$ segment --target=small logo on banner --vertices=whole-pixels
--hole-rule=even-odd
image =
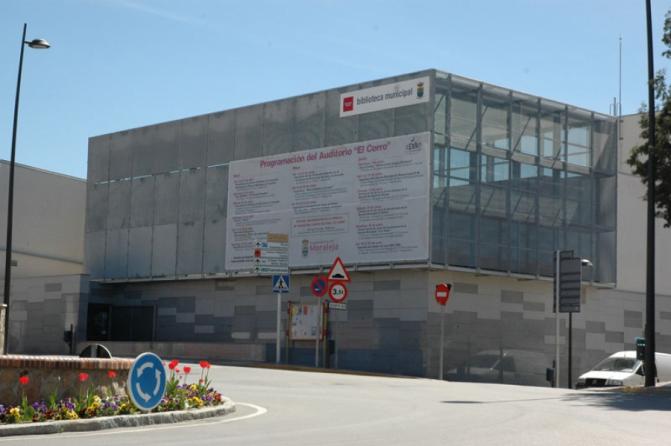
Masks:
[[[353,111],[354,109],[354,98],[355,97],[351,96],[349,97],[345,97],[343,100],[343,112]]]

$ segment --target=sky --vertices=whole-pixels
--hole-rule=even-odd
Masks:
[[[239,0],[0,0],[0,159],[10,159],[12,121],[22,26],[28,22],[27,40],[43,37],[53,45],[49,50],[25,49],[17,145],[17,162],[82,178],[86,176],[88,137],[272,100],[430,68],[435,68],[604,113],[618,94],[619,40],[622,36],[622,113],[635,113],[646,99],[647,68],[644,0],[442,0],[438,1],[356,0]],[[671,0],[652,0],[656,69],[668,68],[669,60],[661,57],[664,14],[671,8]]]

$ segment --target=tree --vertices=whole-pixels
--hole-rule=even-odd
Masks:
[[[656,146],[653,150],[656,156],[655,208],[657,217],[664,218],[664,227],[671,227],[671,85],[667,85],[665,70],[659,70],[656,75],[654,82],[656,105],[655,123],[656,129]],[[627,161],[632,168],[633,173],[641,178],[644,185],[648,186],[648,157],[649,153],[648,130],[648,121],[647,106],[642,106],[640,124],[642,130],[640,135],[643,143],[633,148]],[[671,60],[671,10],[665,15],[664,32],[662,40],[667,49],[661,54]]]

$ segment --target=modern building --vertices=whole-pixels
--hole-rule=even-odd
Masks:
[[[86,191],[86,180],[18,164],[15,171],[13,240],[12,247],[12,284],[10,296],[9,353],[68,353],[68,347],[63,341],[63,332],[72,325],[85,328],[78,320],[80,313],[85,316],[86,300],[79,297],[87,294],[88,281],[83,277],[84,265],[84,234]],[[0,159],[0,283],[4,283],[9,162]],[[3,287],[0,287],[0,302],[4,302]],[[85,331],[81,331],[80,340],[84,337]],[[80,312],[80,301],[84,308]]]
[[[314,341],[297,331],[314,329],[316,302],[310,287],[313,276],[325,273],[336,256],[343,258],[351,273],[345,310],[329,310],[326,366],[433,377],[438,373],[441,309],[432,296],[437,282],[452,281],[455,287],[447,307],[444,364],[448,377],[545,385],[545,367],[551,367],[558,340],[562,386],[567,384],[567,315],[560,314],[561,333],[556,339],[552,299],[553,251],[570,250],[594,265],[583,270],[582,311],[573,315],[573,378],[611,352],[630,348],[643,329],[644,217],[640,180],[632,176],[623,160],[638,136],[636,117],[624,117],[620,145],[617,118],[435,70],[424,71],[90,138],[86,214],[86,268],[92,282],[87,309],[87,338],[108,344],[114,354],[133,354],[150,348],[162,354],[242,361],[275,361],[276,302],[269,278],[255,275],[253,245],[270,233],[288,234],[291,290],[282,300],[282,361],[314,364]],[[671,283],[666,262],[659,261],[658,350],[671,352]],[[660,246],[671,246],[671,237],[660,230]],[[671,249],[658,249],[660,257],[670,257]]]

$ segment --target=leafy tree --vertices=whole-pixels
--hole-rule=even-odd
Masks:
[[[671,227],[671,85],[667,85],[665,70],[659,70],[656,75],[654,81],[655,97],[656,143],[654,149],[657,164],[656,168],[655,199],[656,215],[665,220],[664,227]],[[627,161],[632,168],[634,174],[640,176],[643,184],[648,185],[648,163],[649,147],[648,140],[649,136],[647,106],[642,106],[640,124],[642,130],[640,135],[643,143],[633,148]],[[662,40],[667,49],[661,54],[671,60],[671,10],[665,15],[664,32]]]

